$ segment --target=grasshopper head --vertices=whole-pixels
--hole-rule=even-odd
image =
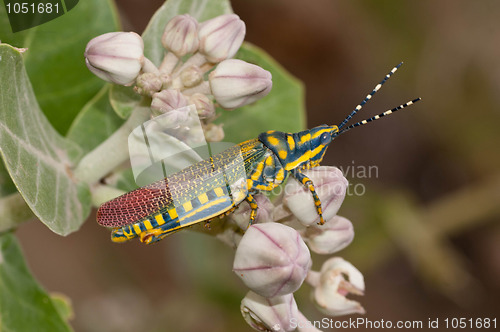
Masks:
[[[335,136],[338,131],[338,127],[334,125],[332,126],[325,125],[321,125],[304,132],[299,133],[300,140],[304,145],[308,144],[309,156],[309,162],[312,167],[319,165],[329,145],[333,140]]]

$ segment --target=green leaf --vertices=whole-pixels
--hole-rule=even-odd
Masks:
[[[273,86],[269,95],[260,100],[255,103],[235,110],[229,111],[218,109],[220,116],[216,122],[224,124],[225,140],[234,143],[239,143],[248,139],[255,138],[261,133],[270,130],[277,130],[287,132],[297,132],[305,129],[306,121],[304,94],[304,88],[302,83],[291,75],[266,53],[261,49],[248,43],[244,43],[237,54],[236,58],[255,64],[271,72],[272,76]]]
[[[41,332],[45,331],[50,332],[71,331],[70,327],[66,324],[55,307],[51,299],[47,294],[33,278],[26,265],[19,246],[15,237],[10,233],[6,233],[0,236],[0,327],[1,331],[36,331]]]
[[[0,198],[0,233],[11,229],[24,222],[34,218],[33,214],[22,197],[18,192],[16,192],[9,195]]]
[[[9,174],[1,157],[0,158],[0,233],[11,229],[19,224],[28,220],[34,218],[33,214],[22,197],[18,192]]]
[[[64,320],[64,321],[68,321],[73,318],[74,318],[74,311],[72,305],[71,299],[65,295],[64,294],[56,293],[51,293],[50,296],[53,304],[59,314]]]
[[[61,235],[65,235],[78,229],[90,212],[90,193],[87,185],[77,183],[72,177],[71,169],[79,158],[81,152],[76,144],[60,136],[49,123],[39,108],[23,65],[22,58],[18,51],[7,45],[0,44],[0,155],[4,160],[6,168],[21,194],[36,216],[53,231]]]
[[[31,81],[40,106],[49,120],[59,132],[64,134],[79,111],[99,90],[105,83],[90,72],[86,67],[83,54],[88,41],[98,35],[118,29],[117,18],[112,1],[94,0],[80,1],[78,5],[66,14],[42,25],[17,33],[11,33],[4,6],[0,6],[0,34],[2,42],[18,47],[29,48],[24,54],[25,65]]]
[[[177,15],[187,13],[194,17],[200,22],[207,20],[216,16],[232,13],[230,2],[226,0],[168,0],[159,8],[150,21],[142,36],[144,40],[145,52],[145,56],[155,64],[159,65],[163,58],[165,50],[160,42],[165,26],[171,18]]]
[[[3,160],[0,157],[0,197],[8,195],[17,191],[14,184],[11,179],[5,167]]]
[[[106,85],[101,90],[92,100],[87,103],[72,124],[68,132],[67,137],[78,144],[82,149],[84,153],[88,153],[110,136],[125,122],[117,116],[110,103],[110,97],[108,93],[111,85]]]

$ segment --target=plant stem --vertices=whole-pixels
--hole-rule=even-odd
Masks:
[[[139,106],[132,113],[128,120],[111,136],[92,151],[82,158],[74,171],[74,175],[77,180],[87,183],[91,186],[96,183],[102,178],[129,158],[128,147],[128,137],[134,128],[140,125],[145,121],[149,119],[150,113],[149,107]]]
[[[179,57],[178,59],[172,52],[167,52],[169,53],[166,53],[162,62],[160,65],[159,69],[161,73],[171,74],[175,67],[179,61]]]
[[[185,89],[181,92],[186,95],[190,95],[189,96],[195,93],[210,94],[212,94],[212,92],[208,81],[204,81],[198,85],[191,88]]]
[[[144,57],[144,61],[143,65],[142,70],[144,73],[153,73],[159,75],[160,73],[159,69],[151,62],[148,58]]]
[[[195,53],[183,64],[179,67],[174,70],[172,74],[175,76],[175,75],[179,75],[185,68],[187,68],[192,65],[199,67],[203,66],[207,61],[205,57],[200,53]]]

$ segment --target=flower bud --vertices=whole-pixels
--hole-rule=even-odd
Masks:
[[[326,221],[324,225],[312,225],[306,229],[303,235],[304,239],[312,251],[319,254],[331,254],[341,250],[349,245],[352,241],[354,237],[354,231],[352,223],[346,218],[339,216],[335,216],[331,219]]]
[[[160,71],[159,78],[162,83],[162,89],[168,89],[168,88],[172,81],[172,79],[170,75],[166,73]]]
[[[215,70],[210,73],[209,78],[210,86],[213,94],[216,100],[223,108],[232,109],[246,105],[261,99],[269,93],[272,87],[272,78],[271,73],[258,66],[251,64],[241,60],[231,59],[222,62],[217,66]]]
[[[200,24],[198,32],[199,40],[200,40],[199,51],[206,57],[209,62],[216,63],[233,57],[240,47],[244,39],[246,30],[244,22],[236,14],[228,14],[224,15],[221,15]]]
[[[162,91],[154,94],[152,99],[151,108],[154,115],[160,115],[166,113],[170,111],[179,109],[184,107],[188,105],[186,98],[177,90],[162,90]]]
[[[221,142],[225,135],[224,132],[222,125],[223,124],[219,125],[212,123],[210,123],[205,126],[204,131],[206,140],[210,142]]]
[[[319,279],[312,293],[313,299],[319,310],[327,315],[338,316],[354,313],[358,313],[362,314],[366,312],[358,302],[345,298],[347,294],[352,293],[356,295],[363,295],[365,287],[363,275],[351,264],[339,257],[335,257],[328,260],[324,263],[320,272]]]
[[[195,93],[189,97],[189,104],[194,104],[198,113],[199,117],[202,119],[212,118],[215,114],[215,107],[213,103],[205,94],[199,93]]]
[[[195,86],[199,84],[203,81],[203,73],[199,67],[193,65],[186,68],[181,72],[180,76],[183,86],[187,88]]]
[[[320,166],[302,172],[313,181],[316,192],[322,203],[322,213],[324,220],[330,220],[336,215],[345,197],[348,182],[339,169],[335,167],[325,166]],[[292,178],[287,183],[285,189],[284,203],[301,223],[307,226],[317,223],[320,221],[311,192],[308,188],[298,181]]]
[[[164,83],[165,78],[154,73],[148,72],[149,73],[144,73],[138,76],[134,89],[137,93],[142,95],[151,96],[157,92],[160,91]]]
[[[144,46],[142,38],[137,34],[133,32],[112,32],[101,35],[90,40],[86,47],[84,55],[86,64],[90,71],[102,79],[120,85],[128,85],[132,84],[140,72],[144,59],[143,50],[144,52]]]
[[[294,331],[295,329],[292,323],[297,320],[298,314],[298,307],[292,294],[270,298],[265,298],[251,291],[249,291],[241,303],[241,312],[245,320],[254,329],[260,331]]]
[[[249,226],[236,251],[233,270],[251,290],[260,295],[268,298],[293,293],[299,288],[307,275],[311,264],[311,257],[307,247],[297,231],[287,226],[273,222]]]
[[[254,224],[258,224],[270,222],[274,221],[274,206],[270,200],[266,195],[262,194],[258,194],[253,196],[258,206],[258,208]],[[251,210],[249,203],[242,203],[230,216],[229,214],[229,219],[233,221],[243,230],[247,230],[249,225]]]
[[[187,54],[193,53],[197,51],[199,44],[197,28],[198,30],[198,23],[196,19],[188,14],[174,16],[167,24],[162,37],[162,43],[164,47],[174,53],[177,57],[181,57]]]

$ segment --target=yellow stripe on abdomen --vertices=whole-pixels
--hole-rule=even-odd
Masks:
[[[201,204],[204,204],[208,202],[209,200],[208,196],[206,195],[208,194],[203,193],[205,194],[202,194],[198,196],[198,200],[199,200]]]
[[[224,192],[222,188],[220,187],[218,187],[214,189],[214,191],[218,198],[219,197],[220,197],[224,195]]]
[[[156,222],[157,220],[158,225],[162,225],[166,222],[165,221],[162,215],[160,214],[159,214],[155,216]]]

